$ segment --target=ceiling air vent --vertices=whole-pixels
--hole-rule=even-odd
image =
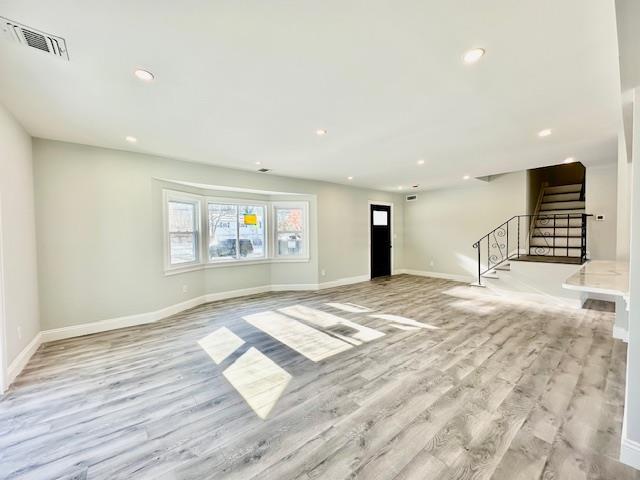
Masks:
[[[406,200],[407,202],[416,201],[418,197],[414,194],[409,194],[411,195],[406,195]]]
[[[258,172],[265,173],[267,173],[271,171],[270,169],[265,168],[262,168],[258,169]]]
[[[48,53],[57,57],[69,60],[65,39],[32,28],[13,21],[3,17],[0,17],[2,31],[6,38],[17,42],[23,45],[31,47]]]

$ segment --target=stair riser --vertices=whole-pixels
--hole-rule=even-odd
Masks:
[[[585,214],[585,209],[573,209],[571,210],[540,210],[538,214],[541,215],[548,216],[552,221],[555,216],[555,220],[566,219],[568,215],[570,218],[579,219],[581,214]]]
[[[567,251],[567,248],[560,248],[536,247],[530,247],[530,255],[558,256],[581,257],[581,248],[569,248]]]
[[[539,227],[533,229],[533,235],[541,235],[549,237],[553,237],[554,236],[559,237],[576,236],[580,236],[582,231],[581,227],[573,228],[558,228],[546,227]]]
[[[554,202],[576,201],[580,201],[580,192],[572,193],[550,194],[545,194],[543,197],[543,203]]]
[[[555,224],[556,229],[570,227],[576,228],[582,226],[582,218],[572,218],[568,220],[565,218],[557,218],[555,219],[551,218],[547,220],[537,219],[535,225],[536,229],[539,228],[553,228],[554,224]]]
[[[535,237],[531,239],[530,246],[561,247],[567,247],[567,239],[570,247],[576,247],[580,248],[582,245],[581,238],[568,238],[570,239],[560,237],[552,238],[554,237],[547,238],[543,238]]]
[[[580,193],[582,189],[582,184],[574,184],[572,185],[568,185],[549,187],[545,187],[544,193],[547,194],[570,193]]]
[[[585,208],[585,201],[561,201],[559,202],[544,202],[541,204],[540,211],[559,210],[579,210]]]

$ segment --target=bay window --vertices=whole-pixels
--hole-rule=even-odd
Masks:
[[[224,198],[214,198],[165,190],[165,205],[166,271],[180,270],[236,263],[302,261],[308,260],[308,208],[306,202],[260,202],[253,200],[236,200]]]
[[[239,239],[239,252],[241,257],[248,258],[264,258],[266,255],[265,242],[266,244],[265,233],[265,217],[264,212],[265,208],[261,206],[244,205],[239,207],[238,223]]]
[[[265,258],[266,250],[264,206],[258,205],[246,205],[219,203],[208,203],[208,218],[209,260],[214,261],[221,260],[258,259]]]
[[[278,257],[303,257],[305,254],[306,231],[305,224],[305,210],[302,205],[296,206],[290,206],[276,205],[274,207],[276,223],[275,236],[275,255]]]
[[[199,263],[200,258],[199,251],[200,226],[199,212],[200,202],[190,197],[169,196],[167,199],[167,221],[166,225],[168,250],[168,264],[172,267],[188,265]]]

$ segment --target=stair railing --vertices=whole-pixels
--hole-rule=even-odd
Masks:
[[[545,189],[549,186],[549,182],[543,182],[541,185],[537,201],[533,213],[534,216],[538,215],[542,205],[545,194]],[[535,220],[532,218],[530,222],[530,235],[533,235],[533,231],[535,226]]]
[[[478,285],[482,285],[482,276],[510,260],[519,258],[523,255],[563,257],[579,259],[580,263],[584,263],[587,258],[587,218],[593,216],[589,214],[568,213],[566,214],[519,215],[512,217],[479,239],[473,246],[477,251],[477,269]],[[567,228],[565,233],[558,236],[558,230]],[[556,243],[559,238],[564,239],[564,245]],[[571,235],[572,230],[578,230],[580,235]],[[579,255],[571,255],[572,250],[579,250]],[[575,238],[579,238],[579,242],[572,242]]]

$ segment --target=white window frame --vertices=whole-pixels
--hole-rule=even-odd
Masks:
[[[297,201],[276,201],[271,203],[272,207],[273,228],[271,235],[273,246],[272,250],[274,259],[279,262],[300,262],[309,260],[309,239],[310,235],[309,228],[309,203]],[[277,209],[290,209],[292,208],[298,208],[302,209],[303,215],[303,252],[299,255],[279,255],[277,245],[278,230],[277,223]]]
[[[269,215],[269,206],[267,202],[249,199],[235,199],[224,197],[203,197],[205,207],[204,212],[204,222],[205,226],[204,239],[204,247],[206,264],[211,266],[216,265],[233,264],[262,263],[269,260],[270,245],[269,236],[269,228],[270,224]],[[209,231],[209,204],[233,205],[237,208],[241,206],[256,206],[263,207],[264,229],[264,236],[263,245],[264,253],[262,257],[243,258],[241,257],[231,258],[211,259],[209,255],[210,234]],[[236,241],[236,254],[239,255],[239,242],[240,238],[239,231],[240,227],[239,218],[239,210],[237,210]]]
[[[165,271],[171,271],[187,269],[202,264],[202,217],[201,206],[202,204],[200,196],[182,192],[164,190],[163,195],[163,226]],[[195,206],[195,237],[196,247],[195,249],[196,257],[195,261],[175,264],[171,264],[171,254],[169,224],[169,202],[189,203]]]
[[[309,201],[267,201],[248,198],[214,197],[167,189],[163,189],[163,235],[164,265],[165,275],[172,275],[210,268],[218,268],[245,265],[273,263],[301,263],[310,261],[310,254]],[[264,208],[264,257],[221,259],[209,260],[209,240],[208,207],[210,203],[218,204],[260,206]],[[170,201],[193,203],[196,207],[196,223],[197,261],[171,265],[168,213],[168,205]],[[296,256],[281,256],[277,254],[277,231],[276,212],[277,208],[301,208],[303,212],[303,252]]]

